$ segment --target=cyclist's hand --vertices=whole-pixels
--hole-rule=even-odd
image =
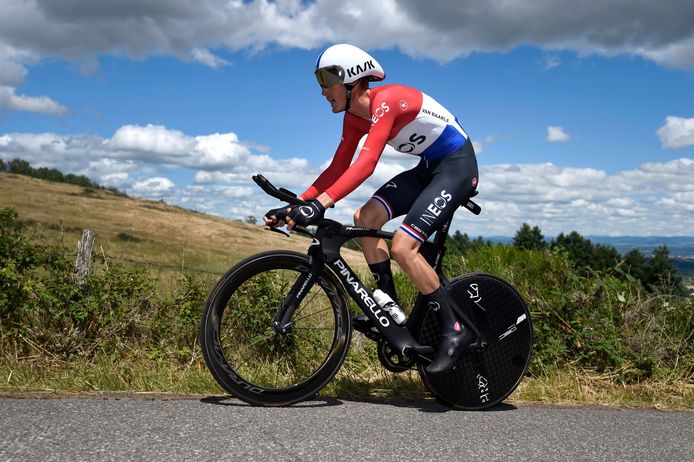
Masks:
[[[264,228],[267,229],[283,226],[287,219],[287,215],[291,208],[287,205],[285,206],[269,210],[263,217],[265,224]]]
[[[289,221],[288,222],[288,229],[292,229],[295,226],[300,226],[305,227],[318,222],[323,218],[325,212],[325,208],[321,202],[316,199],[311,199],[307,201],[309,205],[297,205],[292,207],[288,214]]]

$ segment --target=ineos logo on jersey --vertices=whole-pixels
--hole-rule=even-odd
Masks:
[[[376,109],[372,115],[371,119],[372,121],[372,125],[375,125],[384,115],[390,111],[390,108],[385,101],[380,106],[376,108]]]
[[[417,145],[421,145],[427,138],[423,135],[418,135],[417,133],[413,133],[409,138],[410,142],[401,144],[397,148],[398,151],[405,153],[410,153],[414,151]]]
[[[363,65],[358,65],[347,69],[347,73],[348,77],[354,77],[368,70],[376,68],[375,67],[372,60],[370,60],[363,63]]]

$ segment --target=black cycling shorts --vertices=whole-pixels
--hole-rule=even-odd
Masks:
[[[474,192],[478,183],[478,169],[474,149],[469,139],[463,147],[439,160],[433,161],[421,160],[417,166],[410,170],[400,173],[377,190],[372,198],[383,205],[388,215],[388,220],[407,214],[399,228],[420,242],[425,241],[447,221],[461,205],[467,202]]]

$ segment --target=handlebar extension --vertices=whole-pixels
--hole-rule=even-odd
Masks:
[[[297,205],[307,205],[307,202],[301,199],[294,193],[284,188],[277,188],[261,174],[251,176],[255,183],[267,194],[287,203]]]

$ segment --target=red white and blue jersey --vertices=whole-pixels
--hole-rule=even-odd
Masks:
[[[324,191],[336,202],[349,194],[372,174],[386,144],[403,153],[418,155],[427,160],[438,160],[463,147],[469,138],[456,118],[444,107],[432,98],[416,89],[399,85],[387,85],[370,89],[370,106],[371,120],[366,120],[347,112],[344,118],[342,139],[330,165],[318,178],[310,188],[301,195],[305,200],[316,197]],[[356,161],[351,163],[359,142],[365,134],[367,137]]]

